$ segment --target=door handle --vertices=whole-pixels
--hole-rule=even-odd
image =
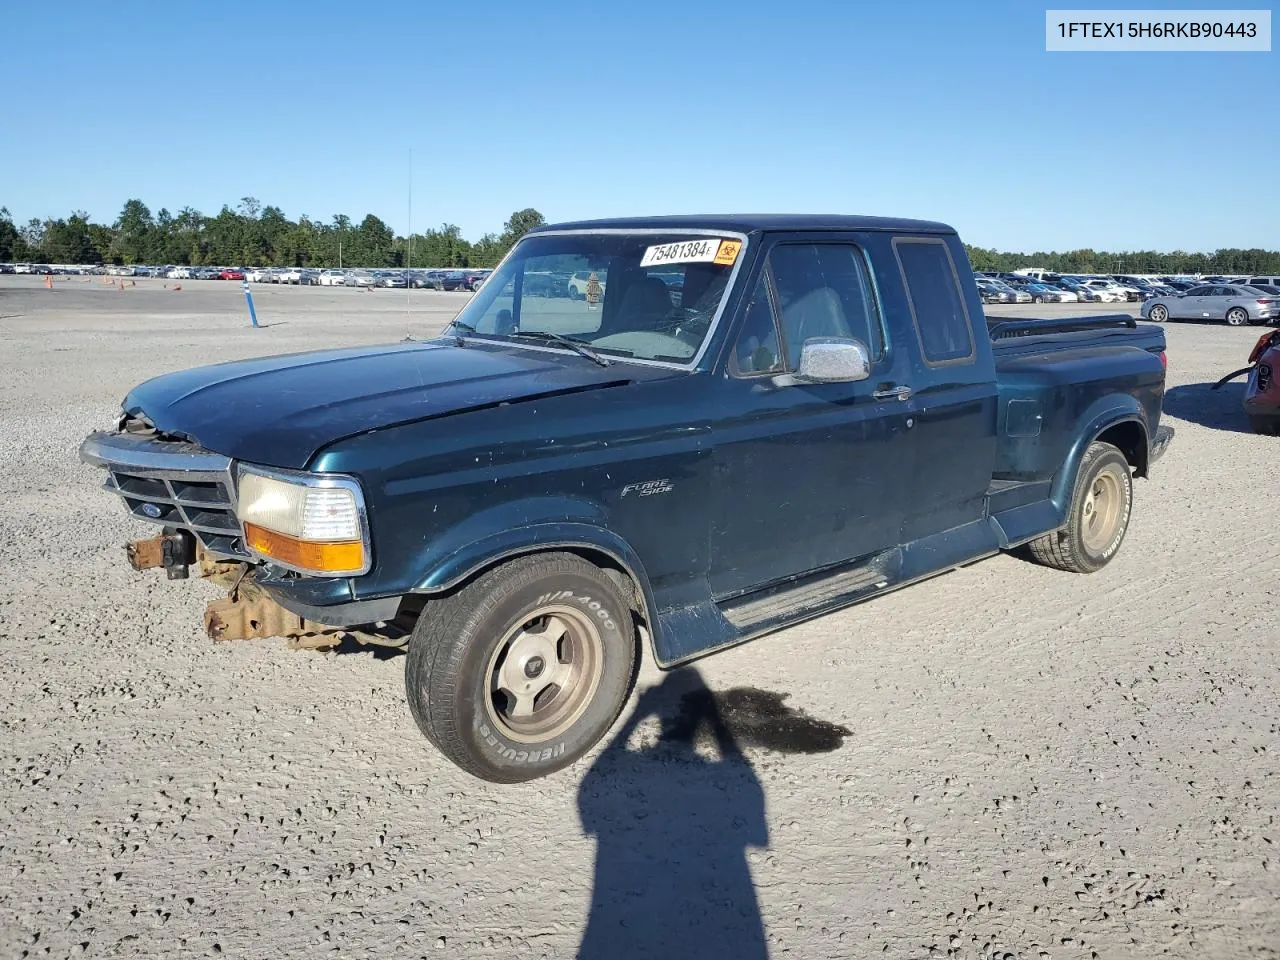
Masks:
[[[902,401],[908,400],[912,395],[912,389],[908,386],[899,386],[887,387],[875,390],[872,394],[873,398],[879,400],[896,399]]]

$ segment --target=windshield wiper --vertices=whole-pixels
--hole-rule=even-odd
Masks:
[[[597,353],[580,340],[559,334],[546,331],[513,331],[507,335],[513,338],[521,338],[556,343],[566,346],[581,355],[604,367],[611,365],[611,361]]]

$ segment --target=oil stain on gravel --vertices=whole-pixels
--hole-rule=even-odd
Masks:
[[[825,753],[838,749],[852,732],[844,726],[810,717],[783,702],[789,695],[746,687],[715,692],[702,688],[686,694],[681,700],[679,713],[664,739],[691,742],[706,728],[702,718],[717,715],[738,744],[754,746],[782,753]]]

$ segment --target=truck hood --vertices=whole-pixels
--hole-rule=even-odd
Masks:
[[[673,370],[618,361],[605,368],[578,354],[472,341],[460,348],[452,339],[293,354],[211,365],[165,375],[138,385],[123,400],[125,413],[148,420],[160,432],[186,438],[211,451],[243,461],[284,468],[303,469],[321,448],[346,437],[417,420],[429,419],[502,404],[523,402],[560,394],[612,388],[635,382],[673,376]]]

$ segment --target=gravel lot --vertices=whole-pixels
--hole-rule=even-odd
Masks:
[[[508,788],[474,781],[432,753],[404,707],[402,656],[289,651],[281,640],[212,645],[199,627],[212,587],[130,571],[120,545],[143,533],[74,454],[85,433],[108,425],[126,389],[155,374],[217,360],[434,334],[466,299],[455,293],[255,287],[262,330],[250,330],[239,283],[140,281],[122,291],[97,279],[59,278],[51,292],[37,278],[0,276],[0,454],[4,462],[0,626],[0,956],[288,957],[575,956],[591,919],[584,957],[747,956],[762,924],[771,957],[1260,957],[1280,955],[1280,630],[1276,625],[1280,549],[1275,516],[1280,440],[1244,433],[1240,387],[1209,394],[1210,383],[1242,363],[1259,330],[1188,324],[1170,325],[1168,415],[1179,436],[1151,480],[1138,483],[1133,523],[1118,559],[1096,576],[1071,576],[1002,556],[704,660],[698,666],[744,756],[735,760],[645,720],[637,734],[544,781]],[[674,674],[650,698],[670,718],[691,675]],[[791,709],[850,731],[848,737],[792,715],[760,729],[760,712]],[[1101,312],[1085,306],[1036,308],[1035,314]],[[664,680],[646,664],[640,689]]]

